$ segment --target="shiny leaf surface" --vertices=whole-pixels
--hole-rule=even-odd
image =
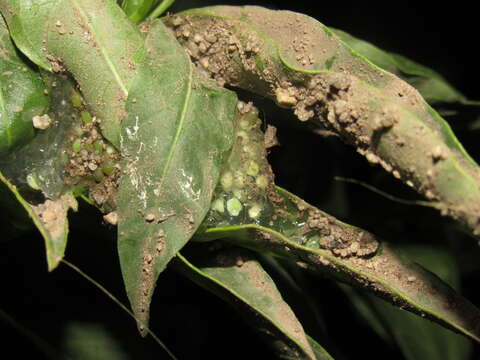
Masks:
[[[112,143],[118,146],[119,127],[120,121],[125,115],[124,103],[128,95],[128,90],[135,73],[136,66],[143,56],[143,38],[139,31],[128,19],[114,1],[106,0],[70,0],[66,1],[54,0],[5,0],[0,3],[0,9],[6,20],[16,45],[30,60],[46,70],[58,72],[66,71],[71,73],[80,86],[82,93],[95,116],[100,119],[103,135]]]
[[[20,57],[12,42],[6,25],[2,17],[0,17],[0,132],[0,156],[3,157],[7,156],[9,152],[20,145],[24,144],[34,136],[33,117],[43,115],[48,105],[48,96],[44,93],[45,87],[38,73]],[[0,162],[6,159],[0,158]]]

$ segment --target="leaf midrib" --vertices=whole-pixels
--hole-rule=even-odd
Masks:
[[[163,171],[160,178],[160,182],[157,188],[159,193],[161,193],[168,172],[169,172],[172,161],[180,135],[182,131],[185,120],[188,107],[190,103],[192,90],[193,74],[193,68],[191,63],[189,63],[189,72],[188,77],[186,77],[187,84],[186,85],[187,90],[181,111],[180,118],[174,138],[170,147]]]
[[[99,45],[98,48],[108,67],[118,85],[126,97],[128,96],[128,90],[115,66],[114,65],[110,57],[104,48],[99,40],[98,34],[94,27],[90,21],[87,15],[77,0],[70,0],[77,9],[82,17],[85,25],[94,36],[93,37],[94,41]]]

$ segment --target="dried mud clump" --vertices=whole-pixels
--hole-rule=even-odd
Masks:
[[[64,168],[66,175],[64,182],[69,185],[80,187],[88,189],[89,197],[100,207],[107,212],[114,210],[116,207],[116,201],[115,197],[120,171],[118,160],[119,156],[114,147],[108,143],[101,134],[98,128],[100,122],[94,117],[92,118],[87,110],[81,110],[83,106],[79,97],[72,100],[74,106],[79,109],[81,121],[73,126],[69,139],[70,146],[67,150],[67,154],[69,159]]]
[[[55,200],[47,200],[43,203],[33,207],[33,209],[40,219],[43,225],[53,239],[58,239],[62,237],[66,228],[66,214],[69,208],[76,209],[76,201],[70,194],[66,194]]]
[[[474,184],[480,182],[480,170],[459,145],[448,145],[444,142],[457,143],[447,125],[428,106],[416,90],[398,78],[353,55],[328,29],[308,17],[286,11],[271,11],[257,7],[237,7],[224,6],[200,10],[196,13],[166,17],[165,22],[191,57],[201,73],[223,85],[235,86],[272,98],[279,106],[291,109],[299,120],[315,123],[322,131],[339,135],[344,141],[352,145],[372,164],[381,166],[388,172],[431,200],[436,200],[443,214],[450,216],[462,223],[476,235],[480,234],[480,190]],[[465,187],[462,194],[451,189]]]

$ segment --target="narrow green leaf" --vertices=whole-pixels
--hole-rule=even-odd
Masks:
[[[330,354],[329,355],[326,351],[321,345],[317,343],[314,339],[307,335],[307,338],[314,353],[317,360],[333,360],[333,356],[332,358]]]
[[[233,248],[214,252],[203,251],[195,253],[189,261],[179,254],[178,259],[174,262],[175,268],[194,282],[225,300],[244,315],[246,320],[262,335],[275,352],[278,358],[299,359],[331,359],[323,349],[322,357],[316,357],[312,349],[301,325],[288,305],[282,298],[273,281],[249,251]],[[317,347],[322,348],[317,343]]]
[[[172,6],[175,1],[176,0],[162,0],[160,4],[152,11],[148,18],[152,20],[162,15]]]
[[[5,0],[0,3],[0,10],[5,18],[12,36],[18,48],[32,61],[45,69],[56,72],[69,71],[79,84],[83,94],[93,113],[101,122],[102,134],[114,145],[119,145],[119,123],[125,115],[124,106],[130,84],[136,72],[136,66],[143,56],[143,38],[138,29],[128,19],[114,1],[108,0]]]
[[[336,35],[352,49],[366,58],[379,67],[400,77],[418,90],[426,101],[432,104],[440,102],[445,102],[458,103],[470,105],[480,105],[479,101],[470,101],[443,78],[440,74],[429,68],[415,62],[403,56],[386,52],[366,41],[357,38],[341,30],[330,28]]]
[[[128,117],[123,120],[120,147],[123,158],[123,172],[118,190],[119,234],[118,246],[122,270],[128,295],[134,312],[139,320],[139,328],[142,333],[148,321],[149,306],[156,280],[167,264],[192,236],[208,210],[213,192],[217,182],[224,155],[232,146],[232,123],[237,99],[234,94],[200,78],[184,51],[160,21],[152,22],[145,44],[148,54],[138,70],[138,75],[130,91],[127,107]]]
[[[383,331],[387,331],[404,354],[407,359],[412,360],[420,358],[425,360],[436,359],[456,360],[469,359],[472,347],[468,340],[441,327],[434,323],[425,320],[396,308],[376,298],[360,294],[348,287],[343,287],[361,314],[370,323],[372,317],[376,317],[385,327]],[[430,270],[434,271],[441,278],[454,287],[458,289],[460,276],[455,258],[449,253],[436,247],[418,246],[402,247],[401,251],[408,253],[409,258],[418,262]],[[374,326],[375,331],[379,329]]]
[[[34,136],[34,129],[32,121],[32,117],[43,115],[48,105],[48,96],[44,93],[45,88],[38,73],[21,59],[10,38],[9,33],[3,18],[0,15],[0,52],[2,56],[0,58],[0,156],[5,156],[13,149],[25,143]]]
[[[239,87],[272,98],[280,106],[292,109],[299,120],[311,122],[320,128],[337,134],[346,142],[351,144],[372,163],[381,165],[386,170],[434,202],[442,214],[450,216],[461,223],[475,235],[480,235],[480,169],[473,159],[468,155],[448,125],[425,101],[415,89],[397,77],[380,68],[342,42],[326,27],[310,17],[287,11],[273,11],[258,7],[219,6],[190,10],[164,19],[199,67],[220,83]]]
[[[10,190],[14,195],[21,206],[25,209],[44,238],[47,256],[48,271],[52,271],[57,267],[64,254],[66,246],[68,234],[68,227],[67,214],[69,209],[77,210],[77,203],[74,197],[70,194],[66,194],[56,200],[47,200],[43,203],[35,206],[27,202],[18,191],[16,187],[0,172],[0,179]]]

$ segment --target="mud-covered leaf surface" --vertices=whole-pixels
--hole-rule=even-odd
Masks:
[[[6,20],[13,39],[20,50],[33,62],[45,69],[56,72],[66,71],[71,73],[80,86],[83,95],[91,108],[93,115],[101,119],[101,126],[104,136],[113,144],[118,145],[119,123],[125,115],[124,104],[128,94],[128,89],[135,74],[136,65],[143,56],[143,38],[139,30],[128,19],[114,1],[104,0],[70,0],[66,1],[52,0],[27,0],[15,1],[5,0],[0,3],[0,9]]]
[[[69,192],[56,200],[49,200],[37,205],[33,205],[27,202],[18,191],[16,187],[0,172],[0,179],[9,189],[14,195],[19,203],[25,210],[31,218],[44,239],[45,243],[48,268],[50,272],[57,267],[64,254],[67,242],[68,234],[68,225],[67,214],[70,207],[76,211],[77,207],[77,203],[74,197]]]
[[[361,316],[370,324],[374,324],[373,329],[384,339],[395,343],[402,351],[406,359],[411,360],[420,359],[432,360],[436,359],[457,360],[469,360],[473,344],[466,339],[441,327],[434,323],[394,307],[375,297],[360,293],[347,286],[342,286]],[[454,288],[458,290],[460,277],[457,260],[451,254],[439,248],[415,245],[406,247],[402,245],[401,250],[411,259],[421,264],[436,274]]]
[[[122,122],[121,144],[120,148],[123,159],[123,172],[118,190],[119,234],[118,246],[122,270],[128,295],[142,332],[148,320],[149,305],[157,277],[167,264],[193,235],[209,208],[213,192],[217,183],[224,156],[231,148],[233,118],[235,111],[236,97],[233,93],[218,87],[213,83],[199,78],[184,51],[160,21],[151,24],[145,45],[148,54],[139,68],[137,77],[131,89],[127,106],[128,117]]]
[[[225,238],[235,244],[277,256],[292,259],[302,266],[370,291],[398,306],[438,322],[475,340],[480,341],[480,310],[429,271],[397,254],[389,245],[366,231],[346,224],[319,210],[284,190],[274,187],[271,170],[266,159],[265,139],[261,134],[256,110],[249,104],[239,103],[240,114],[235,125],[236,140],[227,163],[223,169],[211,208],[195,239],[201,241],[208,241]],[[258,172],[250,172],[254,158]]]
[[[301,325],[288,305],[284,300],[270,277],[255,258],[252,253],[243,249],[233,248],[214,251],[208,251],[206,245],[200,252],[198,248],[187,259],[180,255],[174,263],[175,268],[202,287],[222,298],[243,314],[246,321],[252,325],[273,349],[279,358],[300,359],[330,359],[327,353],[317,344],[317,348],[322,349],[321,356],[316,356]]]
[[[13,149],[29,141],[34,135],[33,117],[43,115],[48,105],[48,98],[44,92],[45,88],[38,73],[22,60],[14,46],[11,39],[3,17],[0,17],[0,150],[1,162],[5,161],[4,157]]]
[[[271,98],[280,106],[292,109],[297,118],[337,134],[346,142],[351,144],[373,164],[379,164],[387,171],[434,202],[443,215],[447,215],[459,221],[474,234],[480,233],[480,169],[463,148],[447,123],[429,106],[416,89],[394,75],[376,66],[342,42],[332,31],[312,18],[289,11],[275,11],[253,6],[240,7],[220,6],[190,10],[164,19],[196,63],[217,82],[239,87]]]
[[[351,48],[366,58],[379,67],[389,72],[398,76],[417,89],[425,100],[432,104],[443,102],[450,103],[459,103],[467,105],[480,105],[480,101],[473,101],[469,100],[444,79],[441,75],[429,68],[413,61],[401,55],[387,52],[366,41],[357,38],[341,30],[330,28],[335,34]]]
[[[227,238],[235,244],[299,261],[305,267],[371,292],[399,307],[435,321],[442,325],[459,332],[477,341],[480,341],[480,312],[476,307],[433,274],[416,264],[400,256],[385,243],[366,232],[342,223],[330,216],[319,211],[284,191],[279,190],[278,194],[283,201],[282,214],[276,218],[281,220],[272,225],[264,226],[253,224],[226,226],[206,230],[198,239],[205,241],[222,238]],[[294,210],[297,205],[304,210]]]

